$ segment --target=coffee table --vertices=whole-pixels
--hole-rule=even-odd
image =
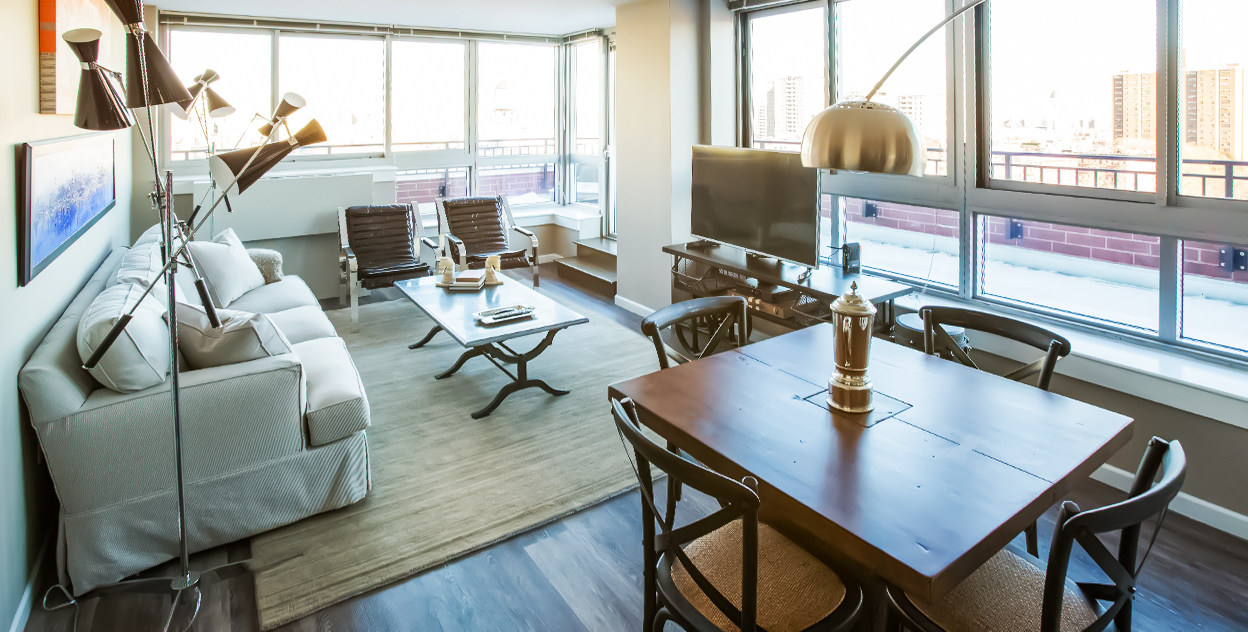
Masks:
[[[519,281],[507,278],[502,285],[487,287],[478,292],[451,291],[437,286],[435,276],[397,282],[395,286],[435,323],[423,339],[408,347],[416,350],[428,343],[438,332],[445,331],[466,350],[449,369],[435,376],[438,380],[454,375],[469,359],[484,356],[513,380],[502,387],[491,402],[484,408],[472,413],[472,418],[479,419],[490,414],[511,394],[527,388],[539,388],[554,396],[565,395],[571,391],[554,388],[542,380],[528,377],[527,363],[537,357],[551,345],[558,331],[589,322],[586,317],[542,295]],[[476,322],[473,315],[480,311],[518,304],[536,307],[534,317],[486,327]],[[508,346],[507,341],[544,332],[544,338],[527,352],[519,352]],[[506,368],[507,364],[517,365],[515,373]]]

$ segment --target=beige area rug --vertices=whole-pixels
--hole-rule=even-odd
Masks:
[[[513,394],[490,416],[474,421],[469,414],[487,404],[508,378],[484,358],[474,358],[454,376],[438,381],[432,376],[448,368],[464,350],[444,332],[420,350],[406,348],[428,330],[432,323],[405,299],[361,307],[359,333],[352,333],[346,309],[328,312],[345,341],[362,376],[371,406],[372,425],[368,432],[373,487],[364,501],[252,538],[256,595],[261,627],[268,630],[338,602],[407,577],[595,503],[633,487],[635,479],[611,419],[607,396],[607,384],[658,370],[653,348],[641,335],[600,317],[558,333],[552,346],[529,365],[530,375],[573,392],[555,398],[536,388]],[[529,349],[541,336],[518,340],[512,348]]]

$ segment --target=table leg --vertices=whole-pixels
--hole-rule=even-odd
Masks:
[[[451,368],[435,376],[435,379],[440,380],[449,377],[455,373],[470,359],[488,354],[489,346],[483,347],[474,347],[464,352],[457,360]]]
[[[491,402],[484,408],[471,414],[472,418],[479,419],[492,413],[510,394],[529,388],[539,388],[554,396],[560,396],[568,394],[570,390],[556,389],[540,379],[530,379],[527,374],[527,362],[539,356],[553,341],[554,336],[560,330],[550,330],[540,343],[528,352],[517,354],[500,343],[487,345],[480,348],[478,355],[484,355],[513,380],[502,387]],[[514,375],[500,363],[516,364],[518,369]]]
[[[409,349],[417,349],[422,347],[432,340],[435,335],[443,330],[442,325],[434,325],[424,337],[423,339],[413,344],[409,345]]]

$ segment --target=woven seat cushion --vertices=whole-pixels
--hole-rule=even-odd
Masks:
[[[997,554],[951,591],[932,604],[910,599],[917,609],[948,632],[1034,632],[1040,629],[1045,570],[1033,562],[1005,548]],[[1061,632],[1076,632],[1084,630],[1097,619],[1098,615],[1076,586],[1067,581],[1062,611]]]
[[[783,632],[803,630],[825,618],[841,604],[846,594],[846,588],[835,572],[771,527],[760,523],[758,537],[757,623],[770,632]],[[687,545],[685,552],[695,565],[720,592],[739,608],[742,579],[742,521],[739,519]],[[676,561],[672,568],[673,581],[680,592],[696,609],[722,630],[738,630],[728,618],[712,604],[709,598],[701,591],[680,562]]]
[[[473,197],[443,200],[447,226],[443,227],[452,235],[464,242],[464,247],[468,256],[498,254],[510,251],[505,232],[503,210],[498,197]],[[458,258],[456,246],[452,244],[453,255]]]

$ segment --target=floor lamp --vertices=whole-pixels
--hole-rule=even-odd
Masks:
[[[194,266],[186,251],[190,239],[236,186],[239,194],[298,147],[327,140],[316,120],[291,136],[285,118],[304,103],[297,95],[288,95],[271,119],[271,129],[260,146],[230,152],[209,159],[215,183],[224,183],[223,192],[204,213],[198,224],[193,222],[202,210],[197,207],[189,223],[178,220],[172,205],[172,172],[166,171],[162,181],[156,152],[153,107],[173,103],[189,111],[203,94],[210,112],[230,107],[207,85],[214,79],[200,75],[191,91],[184,87],[144,24],[142,0],[105,0],[127,30],[127,69],[125,99],[120,95],[117,73],[98,64],[99,31],[79,29],[65,33],[64,39],[81,61],[82,71],[74,125],[84,129],[107,131],[125,129],[136,123],[128,108],[146,108],[147,134],[138,126],[155,178],[151,202],[158,212],[162,228],[164,264],[156,278],[165,278],[170,314],[177,302],[176,270],[179,264]],[[126,580],[90,591],[93,597],[126,592],[168,594],[173,601],[163,629],[169,629],[184,591],[196,590],[196,600],[187,626],[194,622],[203,599],[198,586],[210,576],[222,578],[241,573],[240,561],[200,573],[190,569],[186,518],[179,371],[176,359],[170,370],[171,415],[174,426],[178,531],[180,571],[178,577]],[[94,368],[129,323],[136,309],[157,284],[150,284],[128,312],[121,317],[84,364],[85,369]],[[202,279],[196,271],[196,289],[213,326],[221,325]],[[177,358],[178,338],[176,318],[168,318],[171,358]],[[44,607],[52,610],[78,604],[63,586],[66,602],[49,607],[50,590],[44,597]],[[270,144],[285,129],[288,139]]]

